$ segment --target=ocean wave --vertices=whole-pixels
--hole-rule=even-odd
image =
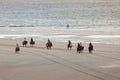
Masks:
[[[7,27],[34,27],[34,25],[10,25]]]
[[[89,35],[91,36],[87,36],[85,37],[94,38],[120,38],[120,35]]]
[[[76,37],[76,35],[53,35],[49,36],[51,35],[47,36],[43,35],[45,36],[39,36],[42,38],[67,38]]]
[[[1,27],[35,27],[35,25],[9,25],[7,26],[0,26]]]
[[[7,38],[14,39],[18,38],[31,37],[36,37],[40,35],[34,35],[28,34],[30,35],[24,34],[20,34],[22,35],[0,35],[0,38]]]

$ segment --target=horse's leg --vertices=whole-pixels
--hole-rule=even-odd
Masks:
[[[90,53],[92,53],[92,49],[90,49]]]
[[[78,53],[80,54],[80,49],[78,49]]]
[[[24,48],[24,43],[22,43],[22,44]]]
[[[83,49],[81,49],[81,53],[83,53]]]
[[[89,53],[91,53],[91,48],[89,48]]]
[[[52,47],[48,46],[48,50],[49,49]]]
[[[77,49],[77,54],[78,52],[78,47]]]
[[[83,50],[81,50],[81,53],[83,53]]]
[[[70,51],[72,48],[72,46],[70,46]]]
[[[69,50],[69,47],[66,48]]]
[[[48,49],[49,49],[48,45],[47,48]]]
[[[91,50],[89,50],[89,53],[91,53]]]
[[[79,48],[79,53],[80,55],[81,51]]]

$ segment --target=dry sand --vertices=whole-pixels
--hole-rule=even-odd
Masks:
[[[12,40],[4,39],[0,39],[0,80],[120,80],[120,45],[94,44],[94,49],[93,53],[89,54],[87,49],[88,45],[89,44],[84,44],[85,48],[85,49],[82,54],[81,52],[80,54],[76,52],[76,44],[73,44],[73,49],[71,50],[67,50],[66,45],[66,43],[53,43],[53,47],[51,50],[47,50],[45,47],[45,42],[36,42],[36,44],[34,47],[30,47],[29,45],[26,47],[22,47],[21,45],[21,41]],[[19,43],[20,47],[21,50],[19,54],[15,54],[15,47],[16,43]]]

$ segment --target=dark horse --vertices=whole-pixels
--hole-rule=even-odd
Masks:
[[[73,48],[72,47],[72,44],[68,44],[67,47],[69,49]]]
[[[28,42],[29,41],[24,41],[23,40],[22,45],[26,47],[26,46]]]
[[[15,50],[16,53],[20,51],[20,48],[18,47],[16,47]]]
[[[80,44],[78,42],[77,51],[79,53],[83,52],[84,48],[84,46],[80,46]]]
[[[32,38],[31,37],[30,46],[33,46],[35,44],[35,40],[34,42]]]
[[[19,53],[20,49],[17,43],[16,45],[15,52],[18,53]]]
[[[35,43],[35,41],[30,41],[30,45],[33,46]]]
[[[88,49],[90,54],[93,50],[93,46],[89,46]]]
[[[47,49],[51,49],[52,45],[53,47],[52,42],[47,42],[46,45]]]

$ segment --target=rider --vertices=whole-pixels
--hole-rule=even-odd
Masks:
[[[50,40],[49,38],[47,43],[47,45],[46,43],[47,48],[51,48],[53,46],[51,41]]]
[[[50,39],[48,39],[48,43],[50,43]]]
[[[92,43],[90,41],[89,46],[89,47],[93,47]]]
[[[84,45],[83,47],[82,42],[80,42],[80,47],[83,51],[84,47]]]
[[[71,45],[72,43],[69,39],[68,41],[68,45]]]
[[[69,39],[68,42],[68,46],[67,44],[68,50],[70,48],[71,50],[72,46],[72,43]]]
[[[93,49],[93,46],[91,42],[89,44],[89,49],[88,47],[90,54]]]
[[[24,41],[26,41],[26,37],[24,37]]]
[[[80,47],[83,47],[82,42],[80,42]]]
[[[32,47],[35,43],[35,40],[34,42],[32,37],[31,36],[30,45],[32,45]]]
[[[17,53],[18,52],[19,54],[20,49],[18,43],[16,45],[15,52]]]
[[[31,38],[31,42],[33,42],[33,38]]]

